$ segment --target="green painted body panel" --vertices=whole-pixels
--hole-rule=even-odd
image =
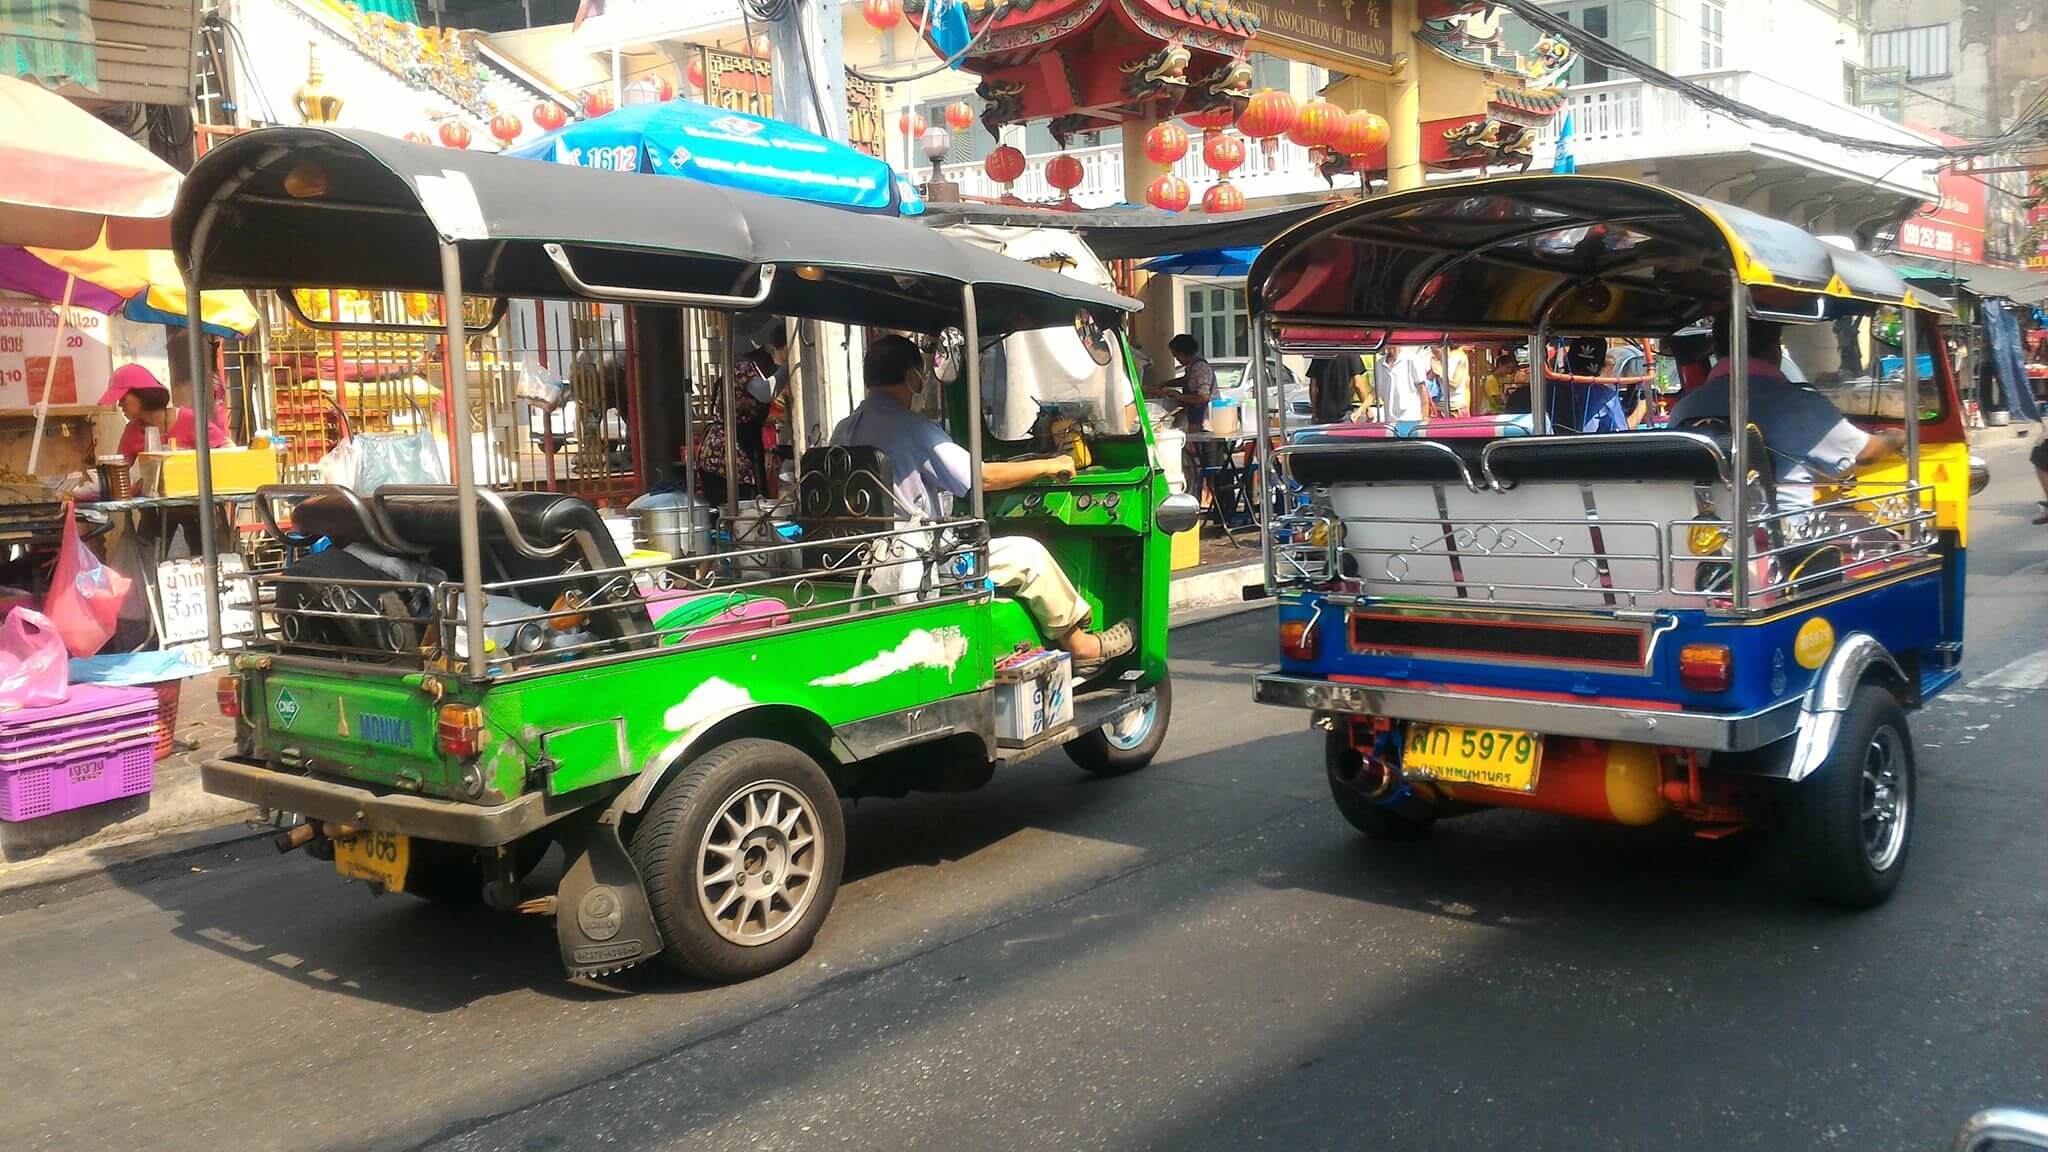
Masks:
[[[478,763],[484,777],[484,802],[506,799],[538,787],[556,795],[588,789],[661,766],[711,726],[739,712],[764,707],[791,708],[834,728],[981,690],[992,682],[995,661],[1021,644],[1043,643],[1032,620],[1017,603],[999,598],[816,621],[793,629],[738,635],[707,644],[654,648],[607,662],[476,686],[449,679],[438,701],[424,677],[365,666],[353,676],[291,667],[288,661],[243,663],[264,715],[252,719],[257,756],[289,752],[319,772],[451,798],[459,797],[462,763],[439,754],[434,721],[439,702],[474,703],[482,710],[488,737]],[[1168,494],[1164,477],[1150,462],[1151,430],[1142,417],[1138,435],[1094,442],[1095,466],[1027,505],[1027,490],[990,494],[987,507],[995,534],[1028,533],[1047,543],[1089,603],[1098,628],[1129,617],[1138,624],[1140,683],[1155,684],[1166,675],[1170,539],[1153,526],[1155,507]],[[830,604],[851,595],[850,585],[818,580],[805,587],[812,604]],[[277,702],[290,695],[291,725],[282,724]],[[1100,499],[1114,492],[1114,510]]]

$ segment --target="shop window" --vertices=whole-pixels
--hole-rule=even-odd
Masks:
[[[1184,297],[1187,317],[1187,330],[1197,338],[1206,359],[1241,358],[1248,354],[1249,330],[1243,289],[1197,285],[1186,289]]]
[[[1591,36],[1606,41],[1610,33],[1608,5],[1589,5],[1580,11],[1577,23]],[[1589,84],[1602,83],[1612,78],[1608,66],[1588,60],[1580,62],[1580,82]]]

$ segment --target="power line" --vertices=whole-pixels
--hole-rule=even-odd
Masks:
[[[1749,122],[1855,150],[1914,158],[1949,160],[1998,154],[2048,143],[2048,108],[2038,99],[2000,136],[1975,140],[1952,146],[1877,140],[1824,130],[1725,96],[1694,82],[1670,74],[1573,25],[1529,0],[1498,0],[1501,4],[1537,29],[1562,38],[1575,47],[1582,58],[1635,76],[1650,85],[1675,92],[1690,103]]]

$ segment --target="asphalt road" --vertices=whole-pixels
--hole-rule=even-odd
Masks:
[[[1447,823],[1418,845],[1380,846],[1358,838],[1330,806],[1303,716],[1252,706],[1247,680],[1271,645],[1268,614],[1257,610],[1176,633],[1178,710],[1161,761],[1136,778],[1094,782],[1056,757],[1009,772],[981,793],[862,803],[851,810],[848,882],[816,949],[789,970],[744,986],[713,989],[644,969],[603,988],[564,982],[546,920],[447,911],[341,884],[323,864],[244,846],[0,906],[0,1149],[900,1149],[929,1148],[1936,1149],[1970,1111],[1992,1104],[2048,1104],[2048,836],[2043,835],[2048,701],[2048,530],[2026,525],[2034,492],[2018,445],[1992,450],[1997,483],[1978,503],[1972,563],[1969,684],[1915,721],[1924,772],[1910,874],[1890,905],[1860,916],[1820,910],[1786,894],[1767,845],[1500,812]]]

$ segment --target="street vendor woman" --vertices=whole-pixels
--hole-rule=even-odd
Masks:
[[[138,364],[128,364],[114,371],[99,404],[106,407],[118,406],[129,421],[120,438],[117,452],[132,464],[148,447],[148,431],[157,430],[161,447],[167,449],[197,449],[196,417],[192,409],[172,404],[170,391],[146,368]],[[231,443],[225,417],[217,406],[209,430],[210,447],[222,447]]]
[[[923,355],[912,341],[891,334],[872,342],[865,354],[866,398],[833,431],[832,445],[873,447],[885,453],[893,473],[891,485],[904,514],[943,520],[952,499],[967,496],[972,487],[971,456],[941,426],[911,410],[911,404],[926,382]],[[1109,661],[1132,651],[1136,636],[1129,620],[1097,633],[1086,629],[1091,609],[1044,544],[1027,536],[992,536],[988,543],[988,578],[995,588],[1021,602],[1048,641],[1073,656],[1075,679],[1086,683]],[[1049,458],[983,462],[980,479],[987,490],[1013,489],[1039,479],[1067,477],[1075,471],[1072,457],[1063,454]]]

